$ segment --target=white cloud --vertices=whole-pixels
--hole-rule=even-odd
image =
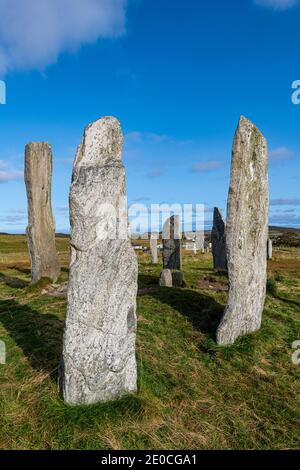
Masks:
[[[285,160],[289,160],[292,158],[293,158],[294,153],[289,149],[286,147],[280,147],[270,150],[269,155],[271,160],[276,161]]]
[[[293,7],[298,4],[298,0],[254,0],[255,4],[262,6],[271,8],[272,9],[282,11],[287,10]]]
[[[203,172],[212,171],[218,169],[222,166],[222,163],[220,161],[216,160],[211,160],[209,161],[199,162],[194,164],[192,168],[192,171],[197,172]]]
[[[0,74],[4,74],[13,69],[42,69],[51,64],[55,63],[60,53],[64,51],[74,51],[84,44],[93,42],[102,37],[116,37],[122,35],[125,30],[125,11],[127,0],[0,0]]]

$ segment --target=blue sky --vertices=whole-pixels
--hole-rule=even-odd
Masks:
[[[300,197],[299,192],[300,170],[300,106],[292,103],[292,83],[299,79],[300,1],[294,0],[127,0],[23,0],[21,6],[19,0],[0,0],[0,79],[5,80],[7,88],[7,104],[0,107],[0,231],[15,232],[24,231],[27,223],[27,204],[23,178],[24,145],[30,141],[49,141],[53,148],[53,207],[58,231],[68,230],[68,193],[75,150],[81,139],[84,126],[103,115],[115,115],[121,121],[125,137],[124,155],[129,203],[203,203],[207,206],[206,223],[211,221],[210,209],[217,204],[225,213],[228,190],[232,140],[239,116],[243,114],[254,122],[268,139],[270,151],[270,224],[300,227]]]

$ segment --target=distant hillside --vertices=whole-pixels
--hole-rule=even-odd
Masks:
[[[283,227],[271,226],[269,228],[271,234],[272,232],[277,234],[284,233],[290,233],[299,234],[300,236],[300,228],[293,228]]]

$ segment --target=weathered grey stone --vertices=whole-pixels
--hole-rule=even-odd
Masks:
[[[157,238],[156,234],[151,234],[150,242],[150,246],[151,254],[152,264],[157,264],[158,262],[158,253],[157,242]]]
[[[168,219],[167,219],[163,227],[163,231],[162,235],[163,241],[163,265],[164,269],[177,269],[181,270],[181,240],[180,219],[178,215],[174,215]]]
[[[196,236],[195,240],[196,244],[196,250],[198,250],[202,252],[204,249],[204,231],[198,231],[197,233],[196,231]]]
[[[63,346],[62,381],[62,390],[65,401],[71,404],[87,404],[116,399],[125,393],[136,391],[137,377],[135,351],[137,278],[138,272],[137,259],[129,239],[127,211],[124,205],[125,192],[125,172],[122,162],[122,150],[123,138],[119,122],[113,117],[105,117],[87,126],[85,130],[82,142],[78,149],[73,169],[73,178],[70,192],[71,226],[71,259],[68,292],[68,307]]]
[[[52,163],[52,155],[51,146],[47,143],[40,142],[38,143],[29,143],[25,149],[25,180],[28,202],[28,219],[27,236],[31,265],[31,279],[34,284],[42,278],[49,278],[53,281],[56,281],[60,273],[60,263],[56,249],[55,242],[55,222],[52,214],[51,199]]]
[[[267,244],[267,258],[268,260],[272,260],[273,256],[273,246],[272,239],[268,239]]]
[[[173,271],[172,274],[172,283],[173,287],[181,288],[185,286],[184,277],[182,272],[180,271]]]
[[[192,232],[188,231],[184,233],[185,238],[189,245],[192,241],[194,243],[193,250],[196,254],[198,250],[202,252],[204,249],[204,231],[198,231]]]
[[[242,116],[237,129],[233,146],[231,176],[227,214],[226,240],[229,278],[229,290],[228,303],[222,320],[217,332],[217,342],[224,345],[233,343],[239,336],[259,330],[261,323],[266,291],[266,276],[268,224],[268,211],[269,207],[268,190],[268,156],[266,140],[255,126]]]
[[[160,277],[160,281],[159,283],[161,287],[171,287],[173,286],[172,279],[172,271],[169,269],[164,269],[161,273]]]
[[[220,209],[215,207],[214,209],[213,226],[211,234],[212,248],[214,271],[222,273],[227,272],[227,265],[226,242],[226,227]]]

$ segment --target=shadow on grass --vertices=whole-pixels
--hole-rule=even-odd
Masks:
[[[212,267],[206,267],[208,268],[202,267],[189,267],[190,270],[194,271],[205,272],[209,273],[214,274],[214,269],[213,271]]]
[[[14,300],[2,300],[0,303],[0,322],[17,344],[23,351],[33,368],[49,373],[53,373],[52,378],[56,380],[56,370],[60,361],[62,350],[62,339],[64,322],[52,314],[43,314],[30,308],[29,306],[21,305]]]
[[[156,287],[155,291],[149,291],[148,295],[149,295],[160,302],[168,305],[186,317],[192,324],[195,329],[215,340],[216,331],[222,317],[224,310],[224,306],[220,304],[212,297],[208,295],[189,289],[163,288],[159,288],[157,276],[153,275],[143,275],[138,276],[141,287]]]
[[[31,273],[31,269],[29,268],[24,267],[20,266],[12,266],[11,269],[13,269],[23,274],[25,274],[30,275]]]
[[[0,283],[3,283],[10,287],[15,288],[24,288],[28,286],[29,284],[30,283],[26,281],[18,278],[16,277],[7,276],[2,273],[0,273]]]
[[[139,274],[138,281],[138,285],[139,289],[147,287],[158,287],[159,283],[159,277],[156,272],[152,274]]]
[[[276,295],[275,297],[276,299],[289,304],[299,308],[300,310],[300,302],[293,300],[287,298],[282,296],[283,295]]]

